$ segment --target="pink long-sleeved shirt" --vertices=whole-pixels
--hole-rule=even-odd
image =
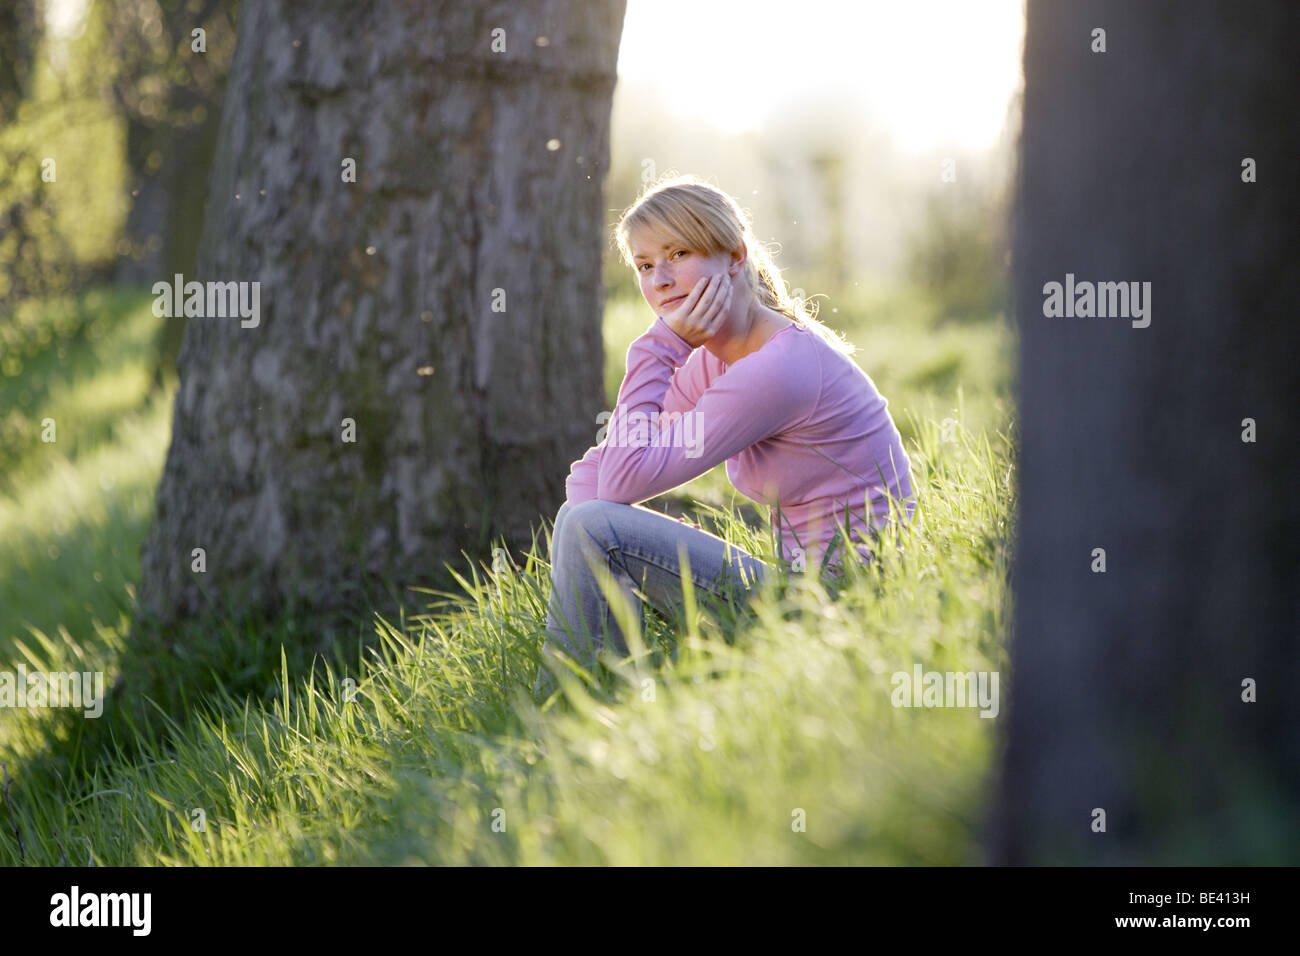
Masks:
[[[817,569],[846,513],[856,549],[870,560],[868,524],[878,529],[889,512],[889,494],[909,519],[915,508],[909,465],[898,431],[876,386],[857,364],[804,325],[793,324],[777,331],[762,347],[729,366],[703,347],[694,349],[659,318],[628,349],[626,374],[604,439],[573,464],[565,486],[570,504],[593,498],[633,505],[701,476],[724,460],[732,486],[755,502],[771,506],[771,520],[785,560]],[[841,560],[833,552],[826,565],[838,569]]]

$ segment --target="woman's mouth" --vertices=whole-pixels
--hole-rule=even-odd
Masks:
[[[668,299],[663,300],[660,307],[663,308],[668,306],[685,298],[687,294],[681,294]]]

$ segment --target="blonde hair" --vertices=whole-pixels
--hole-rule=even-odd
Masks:
[[[627,264],[634,267],[631,234],[635,229],[648,228],[666,234],[684,246],[708,255],[744,250],[748,253],[741,275],[760,304],[780,313],[817,334],[834,348],[848,356],[856,350],[854,346],[816,318],[817,304],[792,295],[768,249],[755,235],[748,215],[728,193],[693,176],[668,176],[649,186],[623,214],[616,227],[616,238],[620,252]]]

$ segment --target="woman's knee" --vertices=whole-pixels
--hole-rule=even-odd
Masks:
[[[553,563],[557,554],[572,541],[575,536],[570,532],[574,525],[581,525],[583,521],[574,522],[575,511],[585,516],[590,510],[584,507],[589,503],[585,501],[575,504],[566,500],[557,511],[552,525],[551,546],[551,558]]]
[[[568,516],[573,508],[567,500],[561,504],[554,517],[551,529],[551,553],[554,553],[557,540],[561,537],[562,531]]]
[[[609,527],[611,514],[617,509],[629,507],[598,499],[590,499],[569,506],[566,516],[566,526],[575,530],[582,529],[589,533],[594,532],[598,533],[603,529]]]
[[[552,539],[552,566],[561,560],[562,555],[577,549],[581,550],[588,549],[592,541],[604,541],[604,529],[609,529],[609,509],[617,505],[597,499],[589,499],[575,504],[566,502],[557,513]]]

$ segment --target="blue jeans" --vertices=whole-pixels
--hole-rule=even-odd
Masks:
[[[589,669],[607,642],[622,656],[629,654],[626,641],[597,580],[595,568],[607,570],[620,591],[629,599],[636,620],[644,623],[643,606],[637,590],[660,612],[670,616],[684,601],[678,545],[684,544],[694,587],[702,606],[712,599],[726,601],[749,593],[773,571],[761,560],[701,529],[644,507],[592,499],[575,505],[564,503],[556,514],[551,540],[552,584],[548,610],[545,656],[560,648]],[[539,672],[533,692],[552,691],[555,679],[544,666]]]

